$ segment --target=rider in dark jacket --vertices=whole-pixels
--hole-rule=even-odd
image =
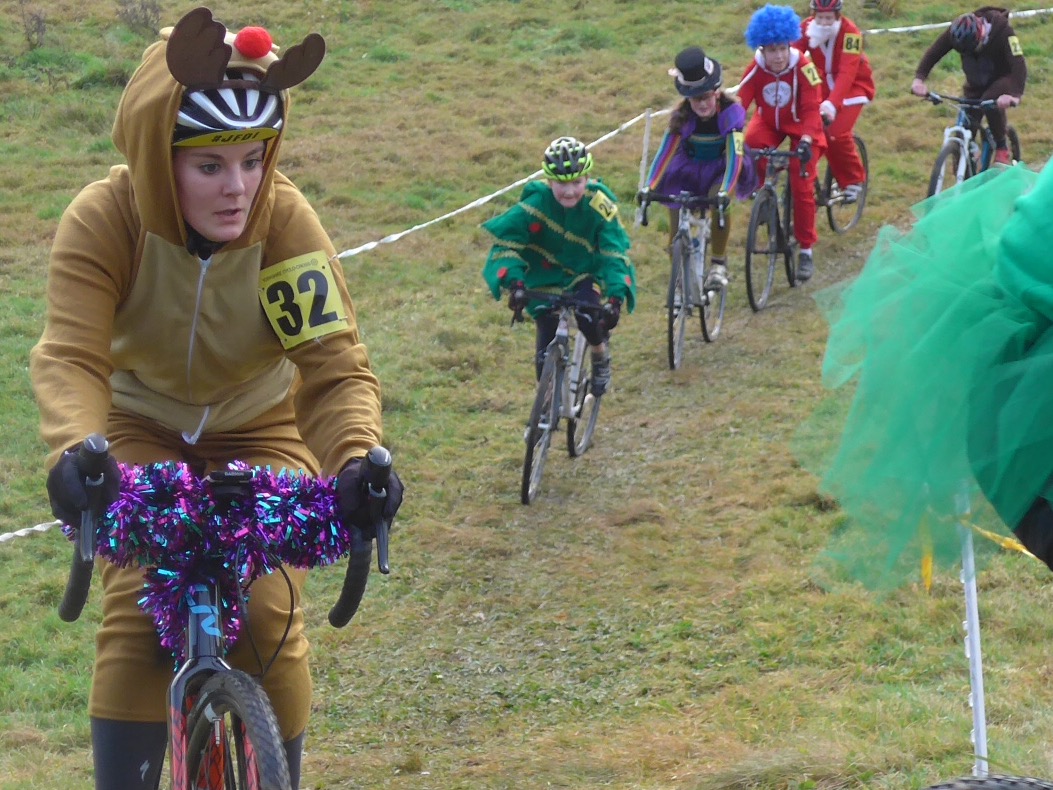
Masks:
[[[953,49],[959,51],[965,79],[963,96],[973,99],[992,99],[997,101],[997,107],[985,112],[996,143],[996,162],[1009,164],[1010,160],[1006,139],[1006,108],[1018,104],[1024,91],[1027,75],[1027,67],[1020,42],[1009,22],[1009,11],[1004,8],[985,6],[973,12],[961,15],[936,39],[923,55],[917,68],[911,90],[917,95],[926,96],[928,91],[925,81],[936,64]],[[974,124],[979,122],[980,111],[972,111],[970,116]]]

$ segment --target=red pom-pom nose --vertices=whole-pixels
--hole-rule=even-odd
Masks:
[[[266,29],[259,27],[246,27],[237,34],[234,41],[234,45],[243,56],[249,59],[258,59],[263,57],[272,50],[273,39]]]

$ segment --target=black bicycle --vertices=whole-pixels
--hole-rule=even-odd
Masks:
[[[182,464],[171,463],[122,468],[121,497],[102,515],[99,500],[109,443],[96,434],[85,439],[78,453],[78,466],[89,491],[89,503],[77,528],[64,528],[75,544],[71,573],[58,614],[67,623],[79,618],[87,598],[96,554],[121,565],[138,565],[146,570],[141,608],[154,619],[162,645],[170,649],[180,665],[170,686],[168,702],[172,790],[289,790],[291,782],[281,734],[269,699],[255,677],[231,667],[223,656],[243,626],[247,610],[246,590],[253,579],[289,564],[304,567],[328,564],[347,554],[351,555],[341,594],[328,616],[333,627],[345,626],[359,608],[371,566],[373,539],[338,525],[333,482],[235,464],[198,479]],[[366,457],[367,493],[376,534],[378,570],[388,574],[388,524],[382,515],[392,458],[386,449],[376,446]],[[287,536],[295,528],[312,549],[296,548]],[[174,511],[183,527],[176,534],[165,514]],[[261,511],[269,514],[268,524],[260,520]],[[327,512],[317,512],[325,501]]]
[[[724,315],[727,292],[726,285],[706,288],[707,270],[706,255],[711,237],[711,208],[719,228],[725,227],[727,220],[726,214],[729,203],[727,197],[711,197],[682,192],[674,196],[657,195],[648,191],[643,191],[637,195],[640,202],[640,225],[648,226],[648,206],[655,201],[679,207],[679,223],[671,244],[671,272],[667,295],[667,348],[669,369],[678,369],[682,363],[687,324],[695,308],[698,308],[703,340],[713,342],[719,335]]]
[[[869,187],[869,163],[866,145],[860,135],[854,134],[853,139],[865,173],[863,182],[859,186],[859,190],[854,194],[846,193],[835,179],[827,161],[822,179],[816,181],[816,206],[825,207],[829,224],[833,231],[842,234],[854,228],[860,220],[864,211]]]
[[[581,329],[576,329],[571,341],[571,328],[576,308],[596,314],[597,321],[602,310],[593,303],[582,300],[568,293],[556,294],[535,290],[525,290],[526,300],[543,302],[544,308],[559,315],[556,334],[545,350],[543,363],[525,437],[526,446],[521,483],[521,502],[526,505],[532,504],[537,495],[553,434],[558,430],[561,418],[567,418],[567,447],[570,457],[577,457],[585,453],[590,446],[595,430],[602,398],[594,395],[591,390],[591,354],[587,353],[589,345]],[[522,321],[522,310],[517,310],[512,321]]]
[[[986,115],[981,115],[980,123],[974,123],[967,111],[971,109],[985,111],[997,107],[996,101],[991,99],[984,100],[942,95],[930,91],[923,99],[937,105],[947,102],[956,105],[958,109],[956,122],[944,129],[942,145],[934,163],[929,180],[927,196],[931,197],[952,186],[956,185],[989,168],[993,162],[995,151],[995,140],[986,120]],[[1007,138],[1010,154],[1014,161],[1022,161],[1021,147],[1018,133],[1012,125],[1007,125]]]
[[[792,191],[791,180],[787,173],[790,160],[801,157],[796,150],[782,150],[775,148],[765,148],[754,151],[756,156],[768,160],[764,181],[755,194],[746,237],[746,291],[751,308],[758,312],[766,306],[772,291],[778,259],[782,257],[789,287],[796,288],[796,252],[798,245],[793,232]]]

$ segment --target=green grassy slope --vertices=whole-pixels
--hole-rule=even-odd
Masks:
[[[910,586],[880,600],[853,585],[819,585],[813,564],[840,516],[789,454],[788,439],[822,396],[818,376],[826,330],[810,295],[857,272],[881,223],[907,224],[911,202],[921,198],[948,114],[907,95],[915,63],[934,33],[868,35],[880,95],[858,126],[870,146],[873,187],[863,225],[838,238],[821,222],[815,281],[793,292],[779,284],[769,310],[755,316],[746,304],[739,258],[723,336],[707,347],[694,330],[682,371],[665,367],[665,224],[632,229],[640,302],[615,339],[615,392],[606,399],[594,449],[576,461],[554,452],[538,503],[526,509],[518,501],[523,426],[532,398],[532,328],[509,328],[507,310],[487,294],[479,273],[488,245],[477,224],[511,204],[514,193],[344,261],[361,328],[384,386],[387,438],[409,491],[392,545],[392,577],[374,579],[361,612],[344,632],[324,624],[341,571],[316,572],[308,585],[316,707],[305,757],[305,788],[595,788],[905,788],[970,771],[968,673],[961,645],[962,593],[954,571],[940,572],[930,594]],[[318,74],[297,91],[282,169],[308,192],[340,250],[375,241],[458,208],[533,172],[546,141],[566,132],[590,141],[675,97],[666,72],[677,49],[699,42],[737,77],[750,59],[740,34],[755,4],[591,0],[555,5],[537,0],[357,0],[237,3],[222,1],[211,7],[230,27],[265,23],[286,46],[313,29],[326,35],[330,53]],[[0,7],[0,303],[3,307],[0,406],[8,428],[0,461],[0,534],[45,520],[43,452],[26,371],[27,354],[42,328],[44,272],[54,223],[74,193],[119,160],[107,138],[122,80],[150,39],[120,23],[114,2],[52,0]],[[86,700],[98,599],[74,626],[56,619],[69,547],[53,532],[0,544],[0,789],[91,786]],[[1025,556],[995,557],[980,578],[991,757],[1002,770],[1053,776],[1047,572]],[[1051,146],[1050,27],[1038,19],[1018,25],[1032,72],[1025,105],[1013,114],[1029,162],[1044,163]],[[636,188],[645,129],[637,123],[595,149],[598,172],[627,205]],[[848,13],[865,29],[948,20],[959,10],[954,4],[900,0],[896,17],[886,17],[848,1]],[[955,92],[961,79],[950,61],[929,82],[934,89]],[[45,16],[42,46],[29,49],[27,27],[37,10]],[[735,211],[734,249],[740,249],[746,206]],[[166,24],[188,7],[165,3]]]

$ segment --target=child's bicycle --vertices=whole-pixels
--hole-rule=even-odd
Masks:
[[[729,202],[726,196],[710,197],[683,192],[674,196],[658,195],[646,190],[637,195],[640,205],[640,225],[648,226],[647,212],[650,203],[656,201],[680,208],[678,227],[673,237],[671,248],[671,271],[667,297],[667,348],[669,369],[678,369],[682,363],[687,323],[694,309],[698,307],[702,334],[706,342],[714,341],[720,332],[725,309],[727,286],[706,289],[705,282],[707,273],[706,254],[711,236],[711,218],[706,208],[714,208],[718,227],[724,227]]]
[[[343,627],[354,616],[363,595],[372,560],[372,538],[341,527],[336,519],[334,482],[236,465],[198,479],[182,464],[171,463],[122,468],[121,497],[102,515],[98,498],[109,444],[101,435],[91,435],[78,452],[78,467],[87,483],[90,498],[79,528],[66,531],[76,541],[70,577],[58,614],[67,623],[78,619],[87,597],[96,554],[120,565],[146,568],[142,609],[153,617],[162,644],[175,654],[180,665],[170,686],[168,704],[172,790],[289,790],[291,782],[281,734],[268,697],[253,676],[231,667],[223,657],[246,621],[246,588],[251,581],[286,564],[303,567],[330,563],[350,553],[342,594],[328,615],[333,627]],[[375,447],[366,458],[370,511],[376,530],[379,570],[388,574],[388,525],[382,513],[392,458],[385,448]]]
[[[797,243],[793,231],[792,192],[791,179],[786,174],[791,159],[801,158],[796,150],[780,150],[774,147],[755,150],[754,155],[768,160],[764,181],[755,194],[746,236],[746,291],[751,308],[758,312],[766,306],[773,287],[778,258],[782,255],[788,284],[792,288],[796,287],[796,258]]]
[[[591,393],[591,354],[587,353],[589,344],[580,329],[576,329],[572,343],[569,334],[576,308],[596,312],[598,318],[600,310],[595,304],[577,298],[570,294],[557,294],[529,289],[525,291],[526,300],[543,302],[547,309],[559,314],[556,335],[546,348],[525,438],[526,446],[521,485],[521,502],[530,505],[537,496],[547,455],[553,434],[558,430],[560,418],[567,418],[567,449],[571,457],[581,456],[590,446],[598,418],[601,398]],[[516,310],[513,322],[522,321],[522,310]]]
[[[996,107],[996,100],[983,100],[941,95],[930,91],[924,99],[935,105],[948,102],[958,106],[957,121],[944,129],[942,146],[931,171],[927,195],[931,197],[950,187],[958,184],[990,167],[995,153],[995,143],[993,135],[983,115],[979,124],[973,124],[967,110],[988,110]],[[1019,135],[1013,126],[1007,125],[1007,139],[1012,159],[1017,162],[1022,160]]]
[[[832,230],[839,234],[843,234],[856,226],[860,220],[864,211],[869,187],[869,166],[866,146],[860,135],[854,134],[853,136],[857,152],[861,160],[865,175],[859,193],[854,197],[845,193],[834,178],[828,162],[822,179],[816,179],[816,207],[825,207],[829,224]]]

